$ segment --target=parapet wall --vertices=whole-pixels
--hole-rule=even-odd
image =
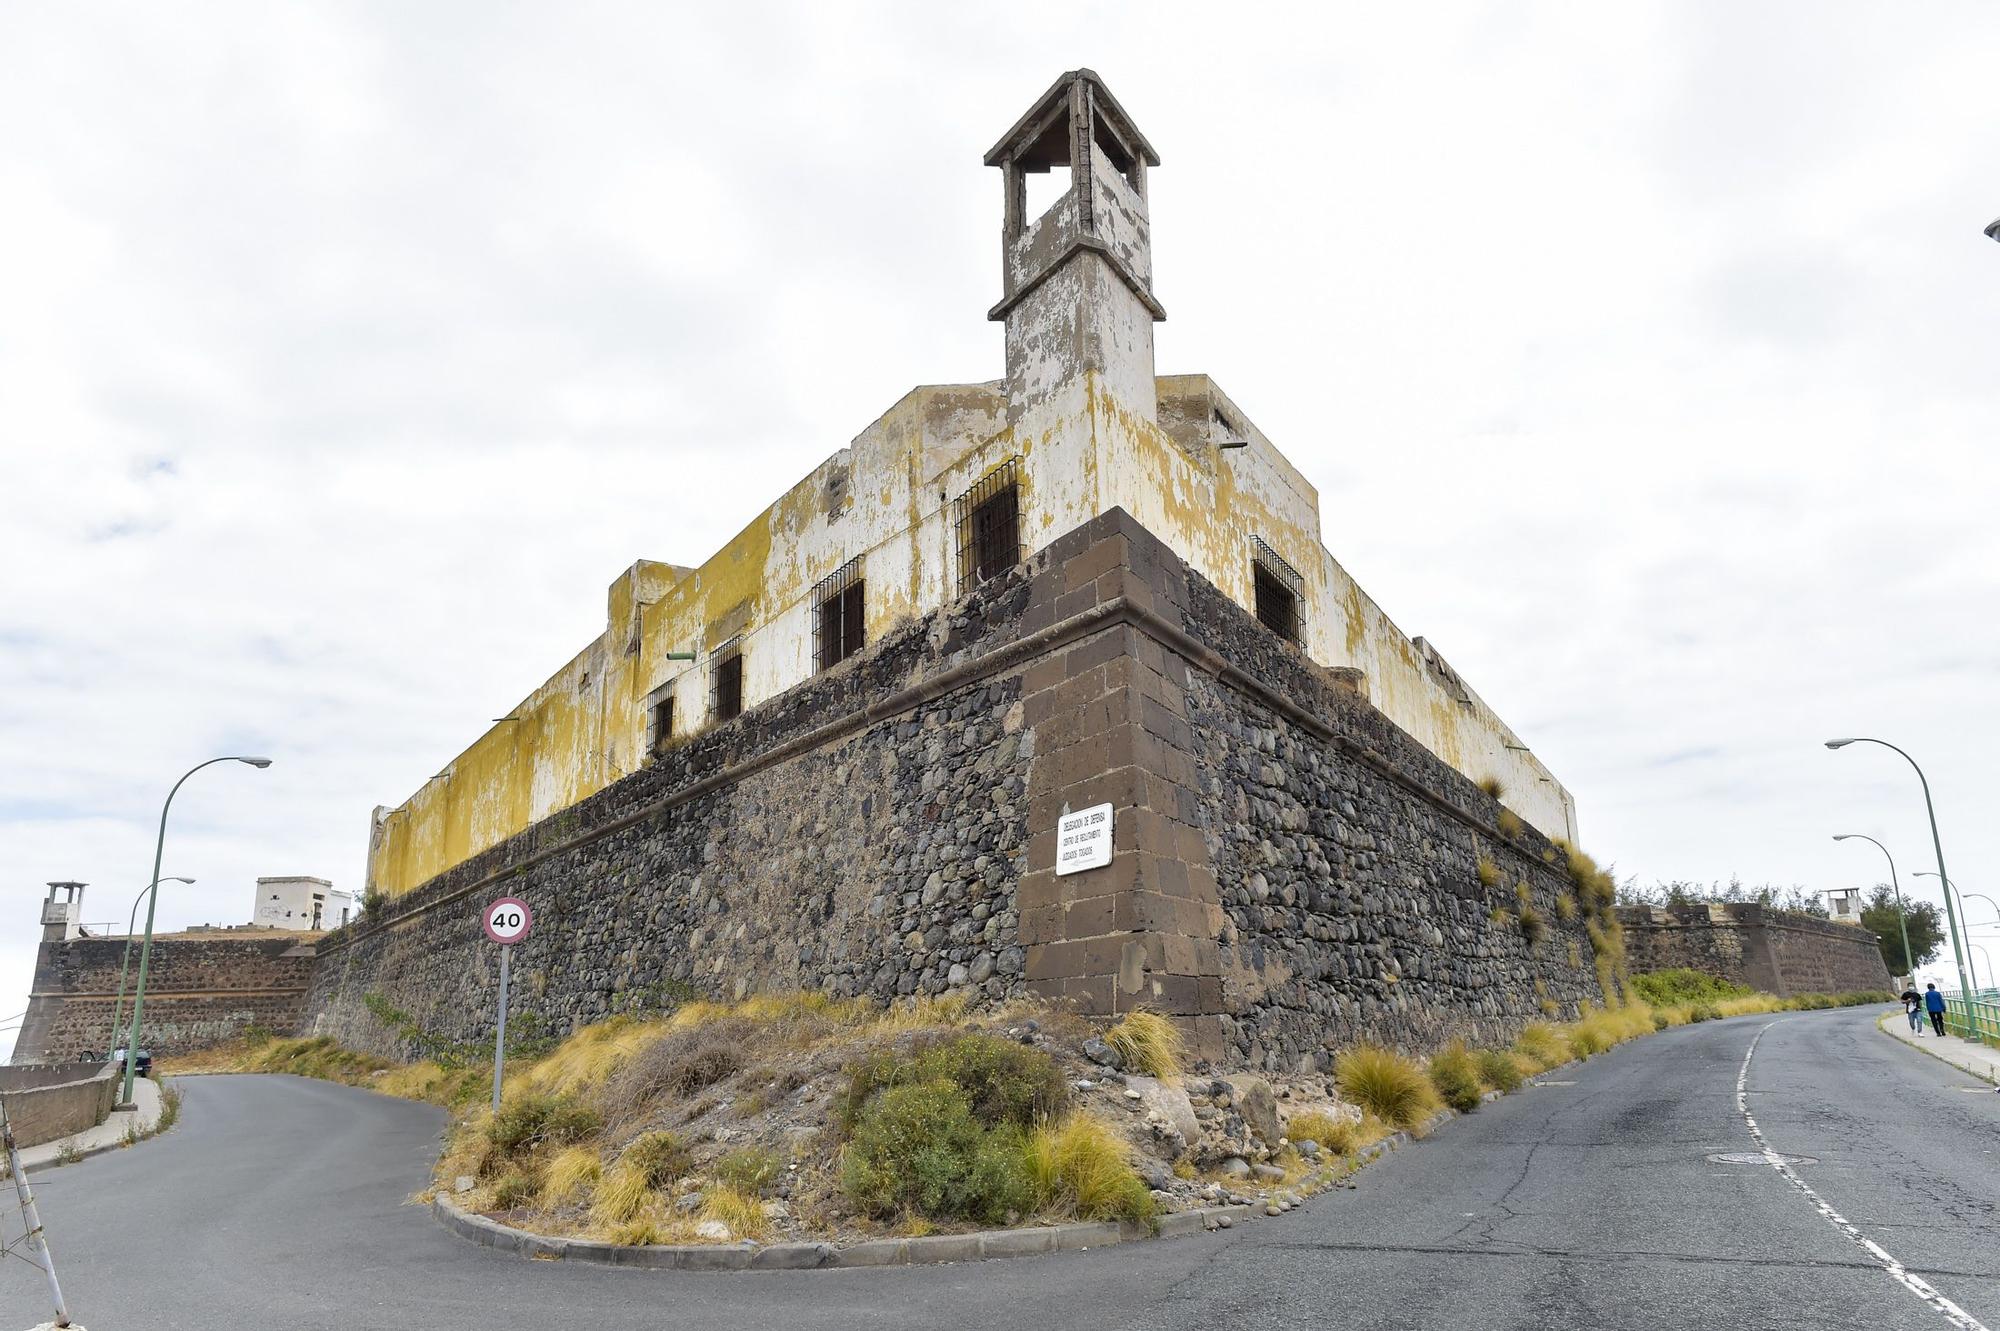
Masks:
[[[155,938],[142,1017],[141,1046],[159,1055],[188,1052],[227,1042],[252,1024],[276,1031],[291,1031],[300,1021],[310,980],[314,948],[297,933],[260,933],[246,935],[180,934]],[[85,1053],[103,1054],[123,1043],[123,1033],[111,1030],[126,946],[124,937],[43,941],[38,950],[33,989],[13,1058],[15,1064],[71,1060]],[[129,1019],[141,948],[133,942],[121,1025]]]
[[[1853,925],[1836,923],[1808,915],[1776,911],[1751,903],[1717,903],[1684,906],[1620,908],[1630,966],[1634,973],[1677,968],[1695,969],[1785,997],[1800,994],[1890,990],[1892,984],[1874,934]]]
[[[993,1002],[1023,990],[1108,1015],[1146,1005],[1181,1018],[1211,1060],[1271,1067],[1328,1066],[1334,1046],[1362,1037],[1421,1048],[1458,1034],[1495,1039],[1598,995],[1592,950],[1552,845],[1531,830],[1502,836],[1497,803],[1390,723],[1359,694],[1355,672],[1328,672],[1273,636],[1120,509],[1048,543],[1026,564],[750,713],[681,744],[640,771],[430,881],[321,942],[304,1028],[385,1053],[404,1051],[367,1002],[375,994],[439,1037],[490,1040],[498,951],[480,935],[479,907],[498,895],[522,895],[536,911],[535,933],[513,958],[516,1006],[557,1032],[694,991],[723,998],[795,987],[885,997],[956,992]],[[1114,858],[1106,868],[1056,876],[1056,824],[1062,813],[1111,804]],[[1544,922],[1533,938],[1516,913],[1526,899]]]
[[[115,1065],[107,1063],[74,1063],[46,1066],[0,1068],[0,1095],[4,1095],[9,1119],[17,1147],[31,1147],[74,1134],[103,1122],[114,1106],[120,1085]]]

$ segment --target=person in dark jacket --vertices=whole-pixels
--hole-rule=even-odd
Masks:
[[[1899,997],[1904,1002],[1910,1030],[1921,1037],[1921,1026],[1924,1014],[1923,997],[1911,985]]]
[[[1944,997],[1933,984],[1927,984],[1924,1000],[1925,1009],[1929,1016],[1934,1030],[1937,1036],[1942,1037],[1946,1034],[1944,1020],[1946,1005]]]

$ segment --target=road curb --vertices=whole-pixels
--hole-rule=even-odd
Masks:
[[[1890,1013],[1877,1020],[1875,1024],[1877,1031],[1893,1042],[1921,1053],[1974,1078],[2000,1087],[2000,1079],[1983,1071],[1958,1062],[1923,1044],[1903,1039],[1887,1029],[1887,1023],[1898,1014]]]
[[[949,1264],[1083,1250],[1125,1243],[1186,1237],[1223,1229],[1267,1215],[1269,1205],[1232,1204],[1198,1207],[1159,1216],[1155,1225],[1113,1221],[1072,1223],[922,1237],[869,1240],[843,1246],[821,1242],[793,1242],[762,1245],[750,1241],[729,1245],[627,1245],[540,1235],[467,1211],[442,1192],[432,1198],[431,1213],[447,1230],[471,1242],[531,1259],[659,1270],[708,1271],[812,1270]],[[1427,1137],[1461,1115],[1446,1107],[1412,1129],[1399,1130],[1357,1151],[1345,1168],[1322,1168],[1289,1192],[1297,1199],[1281,1215],[1388,1154]],[[1485,1103],[1502,1098],[1504,1093],[1494,1090],[1482,1096]]]

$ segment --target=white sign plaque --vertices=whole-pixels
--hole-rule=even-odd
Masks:
[[[1109,866],[1113,855],[1113,806],[1108,802],[1072,813],[1063,814],[1059,819],[1056,870],[1057,876]]]

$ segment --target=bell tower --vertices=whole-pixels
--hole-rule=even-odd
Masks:
[[[1153,292],[1145,174],[1160,159],[1095,72],[1080,68],[1062,75],[984,158],[1004,175],[1003,296],[988,317],[1005,322],[1009,419],[1019,433],[1047,434],[1078,415],[1098,417],[1105,408],[1157,420],[1152,324],[1166,317]],[[1070,187],[1036,219],[1027,218],[1027,176],[1066,170]]]

